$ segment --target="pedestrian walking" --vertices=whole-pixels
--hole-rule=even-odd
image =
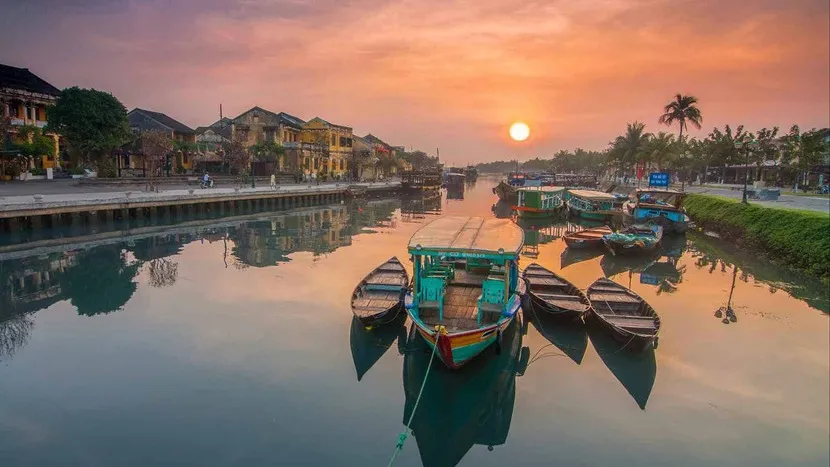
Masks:
[[[270,179],[270,186],[272,190],[275,190],[276,188],[276,178],[275,174],[271,174]]]

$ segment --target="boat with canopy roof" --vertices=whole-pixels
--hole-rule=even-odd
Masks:
[[[502,335],[520,308],[526,286],[519,276],[518,261],[524,242],[524,234],[521,228],[509,220],[478,217],[443,216],[424,226],[414,234],[409,243],[408,250],[414,264],[413,286],[406,298],[406,309],[418,332],[432,348],[437,346],[436,353],[448,368],[457,369],[496,342],[499,347]]]

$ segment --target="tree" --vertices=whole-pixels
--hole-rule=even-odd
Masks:
[[[160,170],[173,150],[174,145],[170,134],[160,131],[146,131],[141,134],[140,148],[146,165],[151,191],[155,185],[154,180]]]
[[[351,175],[354,180],[359,180],[362,176],[362,168],[371,161],[372,151],[368,149],[364,149],[360,150],[352,150],[349,163],[351,170]]]
[[[386,178],[390,173],[393,167],[398,167],[399,163],[397,159],[389,152],[383,152],[378,153],[378,161],[376,165],[380,173],[382,173]]]
[[[676,142],[673,135],[661,131],[649,139],[644,150],[644,162],[655,164],[658,171],[662,171],[667,162],[670,162],[672,157],[676,155]]]
[[[223,162],[236,171],[237,174],[241,174],[245,173],[250,164],[251,158],[250,152],[248,150],[245,146],[241,137],[237,135],[235,135],[232,141],[224,143],[223,142],[222,157]]]
[[[48,122],[47,131],[63,135],[72,153],[80,155],[85,163],[91,164],[100,169],[104,166],[113,165],[109,159],[110,152],[130,141],[131,133],[125,108],[118,99],[108,93],[91,89],[71,88],[63,89],[57,99],[55,105],[47,108]]]
[[[627,124],[627,130],[625,135],[619,136],[610,144],[609,156],[618,168],[623,170],[624,172],[631,173],[635,164],[643,160],[651,134],[644,131],[646,125],[637,121]]]
[[[762,176],[762,172],[761,168],[764,163],[769,160],[773,160],[777,168],[779,157],[779,151],[777,143],[778,141],[777,136],[780,129],[776,126],[771,129],[763,128],[757,131],[755,139],[757,145],[751,154],[751,162],[754,162],[756,166],[756,180],[761,180]]]
[[[248,149],[250,153],[257,161],[271,163],[275,164],[275,170],[277,170],[279,166],[279,160],[281,160],[284,155],[284,148],[274,141],[263,141],[255,144]]]
[[[409,152],[403,151],[398,154],[398,156],[406,161],[413,166],[413,170],[418,171],[429,169],[437,168],[439,164],[439,160],[437,156],[430,156],[426,153],[419,150]]]
[[[714,128],[707,138],[707,150],[710,152],[711,164],[717,166],[722,166],[721,184],[725,182],[726,165],[737,164],[743,161],[743,156],[735,146],[735,142],[744,140],[748,134],[744,130],[743,125],[739,125],[734,132],[730,126],[726,125],[723,132],[719,128]],[[735,181],[737,182],[737,170]]]
[[[54,155],[55,151],[55,142],[53,138],[46,136],[40,128],[31,125],[23,126],[17,128],[17,142],[14,143],[14,147],[23,155],[29,158],[33,158],[40,157],[44,155]]]
[[[701,129],[702,117],[701,112],[695,104],[697,104],[697,98],[693,96],[685,96],[678,93],[675,97],[675,100],[671,102],[664,107],[664,113],[659,119],[659,123],[670,126],[677,122],[679,125],[679,135],[678,140],[682,142],[684,129],[687,129],[687,124],[690,123],[697,128]]]

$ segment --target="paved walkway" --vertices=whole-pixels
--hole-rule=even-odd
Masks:
[[[298,184],[284,185],[278,185],[276,190],[268,186],[253,188],[248,187],[237,190],[233,188],[218,188],[206,189],[194,188],[161,190],[157,192],[129,191],[83,192],[68,192],[57,194],[43,194],[10,196],[0,197],[0,212],[7,211],[17,211],[23,209],[40,209],[73,206],[84,206],[114,203],[132,203],[178,201],[185,199],[206,199],[211,198],[232,199],[238,197],[246,197],[252,194],[267,193],[307,194],[318,192],[328,192],[344,190],[349,186],[356,185],[363,186],[370,190],[380,190],[397,188],[400,184],[398,181],[361,183],[323,183],[319,185]]]
[[[830,199],[821,197],[800,196],[789,195],[783,192],[777,201],[764,201],[750,200],[750,204],[757,204],[770,207],[787,208],[810,210],[827,213],[830,213]],[[742,199],[742,190],[733,190],[730,188],[714,188],[710,186],[686,186],[686,191],[692,193],[703,193],[737,199]]]

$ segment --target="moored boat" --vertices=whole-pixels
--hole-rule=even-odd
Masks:
[[[623,344],[623,348],[633,351],[641,351],[655,347],[661,324],[660,317],[650,305],[638,295],[629,289],[609,279],[601,278],[594,282],[587,290],[587,296],[591,305],[586,316],[595,322],[617,341]]]
[[[688,228],[690,220],[683,207],[683,202],[686,196],[685,192],[673,190],[665,190],[647,189],[635,191],[633,201],[629,201],[624,204],[623,209],[625,220],[631,223],[641,223],[648,222],[660,224],[664,229],[664,233],[684,233]]]
[[[613,231],[607,226],[602,226],[569,233],[564,236],[563,239],[568,247],[568,248],[581,249],[600,247],[603,245],[603,236],[610,234]]]
[[[404,267],[396,257],[392,257],[369,273],[357,286],[354,290],[351,297],[351,307],[355,317],[365,326],[369,327],[383,324],[393,321],[401,311],[403,298],[406,292],[409,282],[409,277]]]
[[[568,189],[567,203],[569,211],[572,215],[585,219],[605,221],[609,220],[617,213],[622,212],[615,208],[616,197],[607,193],[589,190]]]
[[[656,250],[662,239],[663,233],[663,229],[660,225],[652,224],[643,225],[639,224],[627,227],[617,232],[608,234],[602,237],[602,241],[610,252],[615,255],[632,254],[637,254]]]
[[[531,188],[527,187],[521,188],[517,190],[517,204],[512,207],[517,212],[520,217],[533,218],[547,218],[552,217],[560,212],[563,206],[563,195],[565,189],[561,187],[545,186]]]
[[[581,320],[584,313],[588,310],[590,303],[582,291],[565,278],[533,262],[523,271],[522,276],[527,284],[527,294],[534,311],[538,311],[550,317],[565,321]]]
[[[501,181],[497,186],[493,188],[493,193],[497,195],[499,199],[510,204],[512,206],[517,204],[517,189],[524,186],[525,182],[528,178],[527,174],[519,172],[511,172],[508,176],[506,181]]]
[[[437,354],[448,368],[457,369],[472,359],[489,346],[500,341],[503,332],[513,319],[520,308],[525,289],[524,281],[519,280],[518,261],[523,244],[522,229],[509,220],[477,217],[446,216],[437,219],[418,230],[409,241],[408,251],[414,263],[413,288],[406,298],[406,309],[418,332],[432,348],[437,346]]]

